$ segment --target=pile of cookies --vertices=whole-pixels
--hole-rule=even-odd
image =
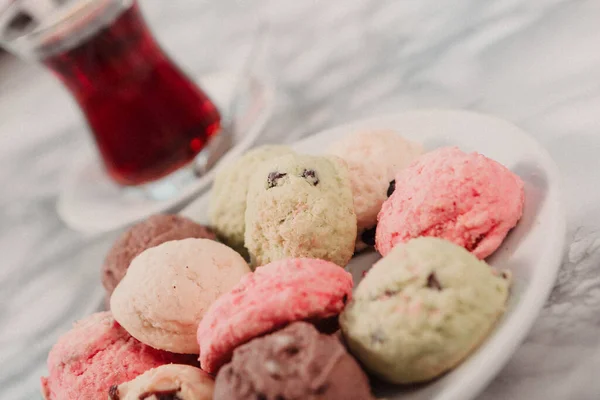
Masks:
[[[399,385],[430,381],[456,366],[483,342],[505,310],[511,281],[510,272],[493,269],[483,259],[495,251],[523,214],[524,194],[522,179],[500,164],[478,153],[466,153],[450,146],[423,154],[422,147],[388,131],[354,133],[334,144],[326,156],[301,155],[284,146],[265,146],[252,150],[219,172],[212,192],[209,227],[177,215],[153,216],[126,231],[111,249],[102,271],[110,311],[95,314],[79,322],[56,343],[48,357],[49,376],[41,379],[45,400],[96,399],[230,399],[285,400],[308,399],[373,400],[368,375]],[[345,268],[355,253],[374,250],[382,255],[357,286]]]

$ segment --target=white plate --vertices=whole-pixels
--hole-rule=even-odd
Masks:
[[[65,223],[73,229],[89,234],[101,233],[120,228],[153,214],[170,210],[183,204],[204,189],[212,182],[215,172],[221,165],[226,164],[228,159],[237,157],[252,146],[271,115],[274,103],[274,91],[268,83],[250,77],[240,82],[239,115],[235,115],[236,125],[233,146],[219,162],[207,173],[191,181],[177,194],[165,200],[153,200],[138,193],[124,190],[109,179],[100,163],[96,153],[90,150],[82,152],[64,177],[57,205],[58,213]],[[231,117],[228,113],[239,76],[225,71],[201,77],[199,84],[213,100],[221,112],[223,121]]]
[[[482,346],[458,367],[441,378],[428,384],[410,388],[388,385],[374,385],[376,395],[390,399],[415,400],[427,399],[444,400],[464,400],[474,398],[499,371],[525,337],[544,303],[552,287],[561,262],[564,245],[566,222],[561,200],[559,176],[557,168],[544,149],[529,136],[514,125],[493,117],[462,111],[424,110],[381,117],[352,123],[327,130],[305,139],[291,146],[298,152],[320,154],[334,141],[357,130],[382,128],[395,130],[405,138],[423,143],[428,150],[447,145],[455,145],[466,151],[477,151],[504,164],[524,180],[526,197],[523,217],[496,253],[487,260],[491,265],[509,269],[513,272],[514,282],[506,314]],[[374,252],[355,257],[348,267],[357,282],[362,278],[362,271],[367,270],[378,257]],[[181,212],[202,223],[208,223],[206,214],[209,192],[205,194]]]

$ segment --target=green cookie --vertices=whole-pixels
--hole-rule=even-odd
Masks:
[[[239,159],[219,172],[215,179],[209,210],[209,217],[213,227],[222,241],[243,255],[248,256],[244,244],[246,199],[250,176],[263,161],[285,154],[292,153],[291,149],[285,146],[273,145],[266,145],[251,150]]]
[[[353,255],[357,229],[351,189],[346,166],[340,159],[333,157],[324,157],[301,155],[286,155],[264,162],[252,176],[247,200],[245,244],[250,254],[253,265],[258,266],[283,258],[316,258],[330,261],[344,267]]]
[[[438,238],[422,237],[396,246],[387,256],[375,264],[357,288],[351,301],[340,317],[340,323],[345,338],[352,352],[372,373],[390,382],[403,384],[428,381],[453,368],[478,347],[492,329],[498,319],[504,312],[510,284],[509,274],[505,273],[498,274],[495,270],[460,246]]]

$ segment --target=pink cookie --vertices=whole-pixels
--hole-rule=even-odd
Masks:
[[[41,377],[43,397],[47,400],[107,399],[110,387],[133,379],[149,369],[171,363],[190,363],[194,359],[190,356],[178,355],[154,349],[141,343],[129,335],[113,318],[111,312],[104,312],[94,314],[76,323],[71,331],[62,336],[50,351],[47,362],[49,377]]]
[[[421,236],[431,236],[443,238],[464,247],[480,259],[487,257],[498,248],[510,229],[515,226],[522,214],[524,199],[524,186],[521,179],[501,164],[478,153],[465,153],[455,147],[439,149],[423,155],[396,176],[394,193],[383,205],[378,217],[378,223],[376,233],[376,248],[385,257],[396,244]]]
[[[351,298],[353,283],[351,275],[335,264],[324,260],[300,258],[279,260],[258,268],[253,274],[248,274],[229,292],[223,295],[212,305],[199,324],[197,337],[200,348],[200,360],[202,369],[210,373],[216,373],[222,365],[229,361],[235,348],[258,336],[271,332],[295,321],[324,319],[338,315]]]

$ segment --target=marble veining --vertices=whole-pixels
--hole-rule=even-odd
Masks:
[[[464,108],[497,115],[528,130],[550,153],[561,169],[568,219],[568,243],[561,271],[549,300],[523,345],[479,398],[483,399],[600,399],[600,240],[600,185],[596,184],[600,163],[600,3],[596,0],[403,0],[325,0],[185,1],[139,0],[150,24],[164,47],[193,77],[217,68],[239,71],[259,25],[265,27],[266,47],[252,72],[270,79],[278,86],[276,114],[259,141],[264,142],[289,142],[329,126],[362,117],[420,107]],[[52,342],[77,319],[101,307],[103,295],[98,273],[104,254],[117,233],[88,237],[67,229],[55,214],[55,203],[62,176],[76,154],[91,144],[74,103],[56,80],[39,67],[0,55],[0,398],[19,400],[39,398],[39,376],[45,373],[45,359]]]

